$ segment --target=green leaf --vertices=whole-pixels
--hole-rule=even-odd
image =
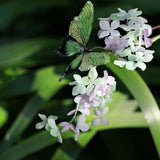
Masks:
[[[77,142],[81,148],[77,148],[75,145],[75,147],[77,155],[75,155],[76,158],[82,149],[86,146],[96,133],[98,131],[102,130],[118,128],[135,127],[146,127],[148,126],[146,122],[142,113],[137,113],[132,110],[129,112],[119,112],[121,113],[116,112],[112,114],[112,109],[114,112],[118,106],[119,108],[119,104],[121,104],[127,101],[127,96],[121,93],[117,92],[115,92],[113,96],[114,101],[110,105],[110,112],[106,115],[109,119],[110,123],[108,126],[104,126],[100,125],[96,127],[91,127],[89,131],[87,132],[83,132],[80,134]],[[0,159],[7,160],[16,160],[21,159],[26,156],[31,154],[57,142],[56,138],[51,137],[48,132],[42,132],[38,133],[22,141],[18,144],[7,150],[0,155]],[[73,132],[70,131],[62,133],[63,139],[74,138],[74,136]],[[93,115],[89,115],[91,116],[87,116],[87,122],[90,126]],[[60,157],[59,153],[61,149],[61,145],[60,147],[57,151],[53,157]],[[127,106],[123,105],[123,107],[127,108],[128,104],[125,105]],[[66,153],[71,152],[69,149]],[[68,147],[66,149],[64,150],[66,151]],[[63,144],[62,147],[63,149]]]
[[[138,71],[139,73],[144,79],[147,83],[148,84],[159,85],[160,83],[160,76],[157,76],[158,71],[159,73],[160,67],[156,66],[148,66],[144,73],[144,71]]]
[[[57,140],[45,132],[41,132],[37,134],[36,134],[33,136],[22,141],[18,144],[4,152],[0,155],[0,159],[7,160],[19,160],[26,156],[31,154],[44,148],[51,145],[56,143],[58,141]],[[93,137],[96,133],[98,131],[102,130],[118,128],[135,127],[147,127],[146,121],[144,119],[143,115],[140,113],[132,113],[128,114],[120,114],[112,115],[108,116],[111,122],[109,126],[102,126],[100,125],[96,127],[91,127],[91,130],[87,132],[81,133],[79,136],[78,143],[82,148],[83,149]],[[65,132],[63,135],[63,139],[73,138],[74,136],[72,132]]]
[[[121,68],[116,66],[112,63],[109,63],[107,66],[118,76],[127,87],[134,97],[138,103],[143,113],[152,135],[152,137],[156,146],[157,151],[160,157],[160,137],[159,139],[160,131],[160,111],[156,102],[151,92],[144,81],[142,79],[136,71],[129,71],[124,68]],[[112,55],[112,57],[112,62],[114,59]]]
[[[18,17],[23,15],[23,16],[27,13],[35,12],[35,10],[38,11],[42,11],[42,12],[46,10],[46,9],[50,9],[51,7],[64,6],[69,6],[71,5],[71,1],[62,0],[60,1],[54,1],[46,0],[45,2],[42,0],[34,0],[34,2],[31,0],[15,0],[13,1],[5,1],[1,2],[0,9],[0,10],[2,14],[0,14],[0,29],[3,28],[4,28],[10,24]]]
[[[52,86],[55,84],[52,82],[56,82],[54,83],[58,85],[57,86],[55,85],[55,89],[59,87],[59,86],[63,85],[66,81],[59,83],[58,80],[60,76],[56,73],[63,73],[63,67],[65,66],[57,66],[55,67],[49,67],[43,68],[38,70],[33,73],[26,74],[18,77],[13,81],[11,82],[6,86],[0,89],[0,96],[1,98],[5,98],[9,97],[23,95],[32,92],[37,91],[40,95],[42,94],[44,95],[45,89],[48,92],[53,90]]]
[[[30,123],[34,117],[39,111],[44,104],[63,86],[65,85],[67,81],[65,79],[62,83],[58,82],[58,80],[59,76],[55,73],[55,68],[51,67],[47,67],[42,69],[37,72],[34,80],[35,80],[32,87],[37,89],[37,94],[34,95],[26,104],[15,120],[12,125],[7,132],[5,136],[5,139],[3,143],[1,143],[0,148],[0,152],[1,152],[10,146],[23,132]]]
[[[0,128],[5,124],[8,118],[8,112],[7,112],[5,108],[4,110],[4,108],[0,106]]]
[[[44,38],[42,39],[38,38],[40,39],[35,39],[23,41],[9,44],[1,46],[0,47],[0,67],[4,67],[13,66],[30,56],[34,54],[42,49],[48,45],[46,44],[53,43],[53,39],[48,39]]]

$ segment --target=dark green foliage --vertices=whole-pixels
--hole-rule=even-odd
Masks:
[[[137,104],[124,86],[121,81],[117,78],[118,90],[126,94],[116,93],[113,98],[114,100],[110,107],[111,108],[109,116],[110,122],[112,122],[108,128],[101,126],[92,129],[88,132],[81,135],[78,142],[74,142],[72,133],[68,132],[63,134],[64,144],[59,145],[56,139],[52,137],[46,132],[40,132],[35,129],[35,125],[39,120],[36,113],[43,113],[47,115],[54,114],[60,116],[62,121],[67,119],[66,114],[70,109],[74,108],[73,99],[71,95],[71,87],[67,86],[69,80],[65,79],[59,84],[58,80],[63,73],[65,66],[72,61],[69,59],[61,58],[57,55],[52,53],[52,50],[57,48],[64,36],[68,34],[68,27],[73,18],[74,16],[79,14],[86,1],[64,0],[1,0],[0,3],[0,95],[0,134],[1,141],[0,146],[0,160],[23,160],[27,159],[42,160],[56,160],[60,159],[69,160],[81,159],[86,160],[93,159],[124,160],[142,160],[151,159],[158,160],[157,153],[150,133],[143,115],[139,112],[135,112],[135,110],[139,111]],[[95,8],[95,15],[92,34],[90,35],[92,27],[93,18],[86,22],[84,19],[88,17],[88,13],[81,15],[82,28],[83,44],[88,45],[88,49],[99,45],[103,47],[103,42],[97,38],[97,32],[99,29],[97,17],[107,17],[111,13],[116,11],[118,7],[125,9],[138,8],[143,11],[144,15],[152,26],[159,24],[160,14],[159,5],[159,0],[155,0],[151,1],[147,0],[136,0],[132,1],[128,0],[116,0],[112,1],[98,0],[92,1]],[[160,78],[159,74],[160,68],[160,59],[159,48],[160,40],[152,46],[156,50],[155,57],[144,72],[138,71],[147,83],[158,102],[160,104],[159,94],[160,86]],[[107,62],[109,62],[108,56],[102,52],[98,62],[95,58],[99,53],[94,52],[88,53],[75,56],[71,64],[72,68],[76,68],[78,63],[79,65],[83,57],[87,58],[90,62],[88,68],[98,63],[105,64],[105,60],[100,58],[106,57]],[[73,34],[69,31],[76,41],[70,40],[68,46],[68,53],[77,54],[84,47],[81,42],[77,43]],[[160,34],[158,30],[153,32],[153,35]],[[104,66],[98,68],[101,74]],[[83,64],[89,62],[83,61],[80,68],[83,68]],[[129,127],[134,129],[123,129]],[[109,71],[110,75],[115,74]]]

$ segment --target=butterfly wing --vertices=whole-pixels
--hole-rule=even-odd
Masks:
[[[81,52],[81,48],[82,48],[81,44],[77,42],[74,38],[68,35],[63,41],[61,45],[60,49],[57,50],[56,52],[57,52],[62,56],[67,57],[75,55],[76,53],[80,53]]]
[[[81,63],[83,58],[83,54],[81,54],[75,58],[67,67],[65,70],[64,75],[58,80],[60,81],[64,79],[68,74],[76,72],[79,67]]]
[[[80,71],[87,71],[91,69],[93,67],[101,65],[104,65],[110,62],[110,58],[108,54],[104,52],[87,52],[89,53],[84,53],[84,56],[83,57],[80,65],[79,68]]]
[[[94,10],[93,5],[91,1],[88,1],[83,8],[80,14],[71,21],[69,29],[69,34],[64,41],[63,45],[61,48],[60,53],[64,56],[71,56],[77,53],[83,53],[84,50],[89,39],[91,33],[93,21],[94,19]],[[64,76],[58,81],[61,81],[67,74],[75,72],[81,64],[84,54],[80,54],[75,60],[73,60],[71,64],[66,68]]]
[[[86,45],[89,39],[91,33],[93,21],[94,19],[94,9],[93,5],[91,1],[88,1],[84,6],[80,14],[71,21],[69,29],[69,35],[71,36],[78,42],[83,46],[87,46]]]
[[[94,10],[92,2],[88,1],[83,8],[79,16],[74,17],[74,18],[71,22],[69,28],[69,35],[64,39],[62,44],[59,50],[58,51],[59,54],[66,57],[74,55],[83,51],[89,39],[91,33],[93,21],[94,19]]]

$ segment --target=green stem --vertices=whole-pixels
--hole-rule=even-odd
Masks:
[[[151,132],[159,157],[160,157],[160,111],[156,102],[151,92],[144,81],[136,71],[128,71],[127,69],[116,66],[113,63],[109,63],[107,66],[118,76],[127,87],[130,91],[134,97],[137,101],[142,111]],[[113,55],[112,57],[112,62],[114,61]]]
[[[158,35],[156,36],[151,38],[151,39],[153,43],[160,39],[160,35]]]

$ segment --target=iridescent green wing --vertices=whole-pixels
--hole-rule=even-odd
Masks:
[[[93,67],[101,65],[105,65],[110,62],[110,58],[108,54],[104,52],[90,52],[88,53],[84,53],[84,55],[82,59],[82,61],[79,67],[79,70],[82,71],[87,71],[91,69]]]
[[[64,79],[68,74],[76,72],[79,67],[81,64],[83,58],[83,54],[81,54],[75,58],[66,68],[64,74],[59,80],[60,81]]]
[[[67,36],[63,41],[61,46],[60,49],[57,50],[57,52],[62,56],[67,57],[77,54],[75,53],[80,53],[82,49],[83,46],[72,37],[71,36]]]
[[[91,1],[88,1],[83,8],[79,16],[75,17],[74,18],[71,22],[69,28],[69,36],[68,36],[64,39],[62,44],[59,50],[58,51],[59,54],[63,56],[71,56],[82,52],[88,41],[91,33],[93,21],[94,19],[94,10],[93,5]]]
[[[71,36],[78,42],[83,46],[87,46],[86,45],[89,39],[91,33],[93,21],[94,19],[94,9],[93,5],[91,1],[88,1],[84,6],[80,14],[71,21],[69,29],[69,35]]]

